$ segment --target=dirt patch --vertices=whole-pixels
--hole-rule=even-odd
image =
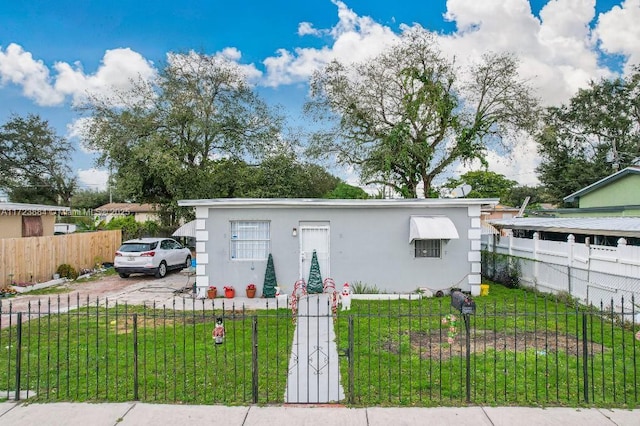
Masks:
[[[138,329],[143,328],[150,328],[148,329],[168,327],[167,328],[172,327],[174,323],[174,319],[160,319],[148,318],[144,320],[142,318],[138,317],[137,323]],[[110,322],[110,326],[115,328],[116,334],[128,334],[133,332],[133,316],[129,316],[124,318],[124,320],[113,320]]]
[[[539,355],[543,356],[561,352],[575,356],[582,353],[583,347],[582,341],[577,339],[573,336],[565,334],[550,334],[527,332],[520,332],[516,334],[503,332],[495,332],[491,330],[474,330],[471,335],[470,348],[471,353],[477,354],[489,351],[508,352],[522,352],[526,350],[535,350]],[[466,349],[465,334],[456,335],[452,344],[447,343],[447,331],[434,330],[430,332],[414,331],[402,333],[401,341],[405,341],[408,336],[413,353],[418,354],[425,359],[436,359],[447,360],[453,357],[466,356]],[[399,345],[397,341],[387,341],[382,345],[388,352],[399,354]],[[590,354],[602,353],[602,347],[589,341],[587,345]]]

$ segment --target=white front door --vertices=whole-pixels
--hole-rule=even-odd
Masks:
[[[317,225],[309,226],[301,225],[300,230],[300,260],[299,277],[308,282],[313,252],[315,249],[317,256],[321,275],[323,280],[330,276],[330,252],[329,247],[330,240],[329,225]]]

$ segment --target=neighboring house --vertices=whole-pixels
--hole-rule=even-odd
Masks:
[[[33,204],[1,202],[0,205],[0,238],[14,238],[29,237],[50,236],[54,235],[54,226],[56,219],[56,215],[63,213],[68,215],[71,210],[67,207]]]
[[[516,217],[518,214],[520,209],[516,207],[505,206],[501,204],[496,204],[498,205],[483,207],[482,210],[482,219],[486,221],[496,219],[506,219]]]
[[[66,223],[56,223],[54,226],[54,231],[55,235],[60,235],[73,233],[77,231],[77,226],[76,224]]]
[[[133,215],[135,220],[138,222],[145,222],[148,220],[155,221],[159,221],[158,209],[156,205],[150,204],[124,203],[109,203],[95,209],[94,213],[98,216],[100,220],[107,222],[115,218],[119,218]]]
[[[567,196],[563,200],[567,202],[578,202],[580,208],[564,209],[558,209],[554,212],[561,217],[580,217],[629,216],[640,217],[640,166],[630,166]]]
[[[268,255],[272,253],[278,282],[285,293],[291,293],[295,282],[301,278],[307,282],[314,250],[317,254],[322,278],[332,277],[339,287],[345,282],[366,284],[388,293],[407,293],[422,288],[446,293],[450,288],[460,288],[476,295],[480,293],[481,206],[498,204],[496,199],[346,200],[311,199],[205,199],[201,200],[181,200],[177,204],[196,208],[196,282],[199,297],[204,297],[208,286],[233,286],[240,289],[253,282],[262,290]]]
[[[518,208],[506,206],[500,204],[493,206],[483,206],[481,210],[481,215],[482,235],[492,235],[500,233],[487,221],[494,219],[499,219],[517,217],[519,213],[520,209]]]

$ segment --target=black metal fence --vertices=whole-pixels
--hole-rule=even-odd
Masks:
[[[636,311],[618,312],[605,309],[582,310],[551,299],[522,292],[512,298],[477,298],[477,313],[466,317],[451,309],[448,298],[374,301],[353,300],[351,311],[338,311],[334,317],[323,318],[298,329],[289,309],[274,309],[255,311],[223,308],[218,301],[195,301],[190,310],[183,307],[110,305],[100,300],[61,304],[59,299],[45,300],[18,312],[6,298],[0,305],[0,399],[18,395],[43,401],[131,401],[203,404],[285,403],[290,401],[292,364],[308,363],[312,367],[296,378],[297,393],[311,382],[310,375],[334,375],[328,386],[340,386],[340,398],[332,401],[356,405],[432,406],[437,405],[482,404],[638,406],[639,343],[632,320]],[[222,317],[225,329],[224,343],[216,344],[212,336],[216,317]],[[305,343],[307,351],[300,355],[297,336],[303,334],[318,335]],[[324,350],[322,340],[335,345],[335,350]],[[320,334],[320,327],[333,330],[334,334]],[[322,366],[334,364],[340,367],[333,371]]]

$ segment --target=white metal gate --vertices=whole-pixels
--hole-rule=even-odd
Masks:
[[[309,275],[313,251],[316,251],[322,279],[330,277],[330,233],[329,225],[321,225],[319,226],[301,226],[300,231],[300,250],[299,277],[308,282]]]

